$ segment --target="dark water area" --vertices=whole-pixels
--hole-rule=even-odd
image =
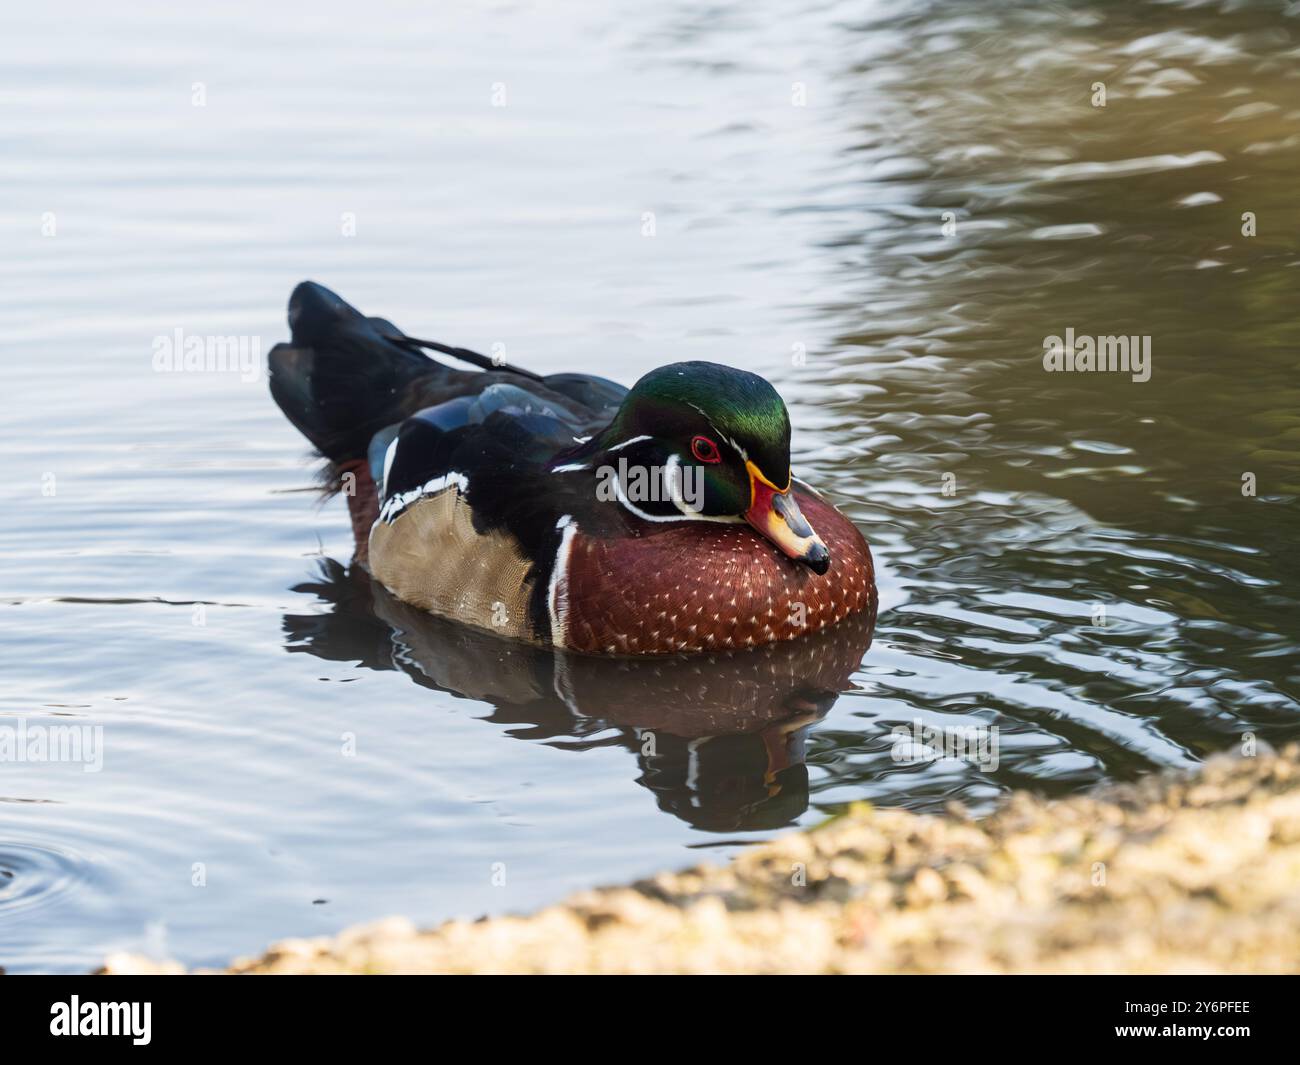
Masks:
[[[448,6],[385,2],[356,13],[324,6],[111,9],[60,3],[12,12],[0,48],[3,429],[11,460],[0,486],[0,732],[74,726],[95,757],[0,761],[0,965],[11,972],[85,970],[120,948],[216,966],[281,936],[321,934],[395,912],[423,922],[536,908],[577,889],[727,854],[860,801],[933,812],[956,800],[979,814],[1017,786],[1056,795],[1299,735],[1300,329],[1294,309],[1300,254],[1300,9],[1277,4],[812,4]],[[707,358],[765,374],[791,407],[796,470],[858,522],[877,556],[880,613],[808,640],[728,658],[629,662],[560,657],[419,616],[349,567],[350,531],[342,503],[318,504],[305,445],[267,396],[262,360],[249,371],[159,372],[158,338],[237,336],[262,353],[286,335],[283,301],[304,276],[419,335],[493,352],[541,372],[594,371],[628,382],[668,360]],[[1044,343],[1073,336],[1148,338],[1146,373],[1045,370]],[[900,758],[894,728],[997,729],[996,760]]]

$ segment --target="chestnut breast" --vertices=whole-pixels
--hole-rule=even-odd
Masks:
[[[584,653],[640,655],[741,648],[789,640],[823,629],[858,611],[874,609],[876,597],[871,551],[855,526],[826,501],[797,487],[794,491],[801,510],[831,552],[830,568],[820,575],[786,557],[746,524],[706,522],[657,523],[634,520],[633,535],[610,539],[585,536],[580,526],[574,533],[551,610],[557,629],[552,635],[556,644]]]

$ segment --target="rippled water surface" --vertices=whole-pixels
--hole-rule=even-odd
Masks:
[[[11,971],[86,969],[117,948],[217,965],[284,935],[318,934],[393,912],[427,921],[531,908],[583,887],[725,853],[858,799],[932,810],[953,799],[983,811],[1011,786],[1058,793],[1196,760],[1252,734],[1273,744],[1300,733],[1296,535],[1300,468],[1299,248],[1300,17],[1276,4],[779,4],[368,5],[364,14],[327,5],[31,5],[8,13],[0,48],[0,270],[7,476],[0,480],[0,727],[83,726],[102,741],[95,762],[0,761],[0,964]],[[307,276],[414,333],[489,350],[541,371],[590,370],[630,381],[658,363],[689,357],[725,361],[768,375],[791,405],[798,473],[827,491],[868,535],[879,565],[880,618],[751,658],[654,664],[559,660],[419,618],[348,569],[349,529],[341,503],[317,505],[304,443],[278,413],[258,373],[155,373],[155,337],[218,334],[282,340],[287,292]],[[1065,333],[1151,337],[1151,375],[1044,372],[1043,340]],[[894,760],[893,727],[997,725],[998,765]]]

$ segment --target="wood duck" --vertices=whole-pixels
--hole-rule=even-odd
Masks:
[[[269,352],[270,391],[284,413],[326,459],[326,488],[347,495],[359,561],[396,597],[425,611],[508,637],[582,653],[633,656],[739,649],[798,638],[877,605],[869,547],[854,525],[813,489],[790,475],[790,416],[775,389],[758,375],[708,362],[677,362],[649,372],[629,390],[603,377],[569,373],[540,376],[464,349],[407,336],[385,319],[368,318],[323,286],[304,281],[288,303],[292,342]],[[480,367],[462,371],[428,357],[428,348]]]

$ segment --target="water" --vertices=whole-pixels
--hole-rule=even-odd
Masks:
[[[422,921],[535,908],[576,889],[716,857],[859,799],[929,811],[957,798],[978,813],[1013,786],[1056,794],[1197,760],[1252,735],[1275,744],[1300,733],[1296,537],[1300,467],[1295,176],[1300,158],[1300,23],[1294,5],[775,4],[444,6],[375,2],[361,15],[327,6],[32,5],[9,13],[0,53],[5,478],[0,483],[2,724],[101,726],[102,765],[15,763],[0,765],[0,964],[10,971],[80,970],[123,948],[214,966],[284,935],[320,934],[392,912]],[[260,374],[153,372],[154,338],[175,332],[283,338],[286,294],[306,276],[415,333],[489,350],[539,370],[588,369],[628,381],[665,360],[709,357],[765,373],[788,398],[799,473],[828,490],[873,543],[882,591],[879,624],[739,664],[575,665],[416,618],[346,570],[349,528],[340,503],[317,507],[303,443],[271,403]],[[1152,376],[1043,372],[1043,340],[1064,333],[1151,336]],[[890,729],[914,722],[999,727],[999,765],[894,762]]]

